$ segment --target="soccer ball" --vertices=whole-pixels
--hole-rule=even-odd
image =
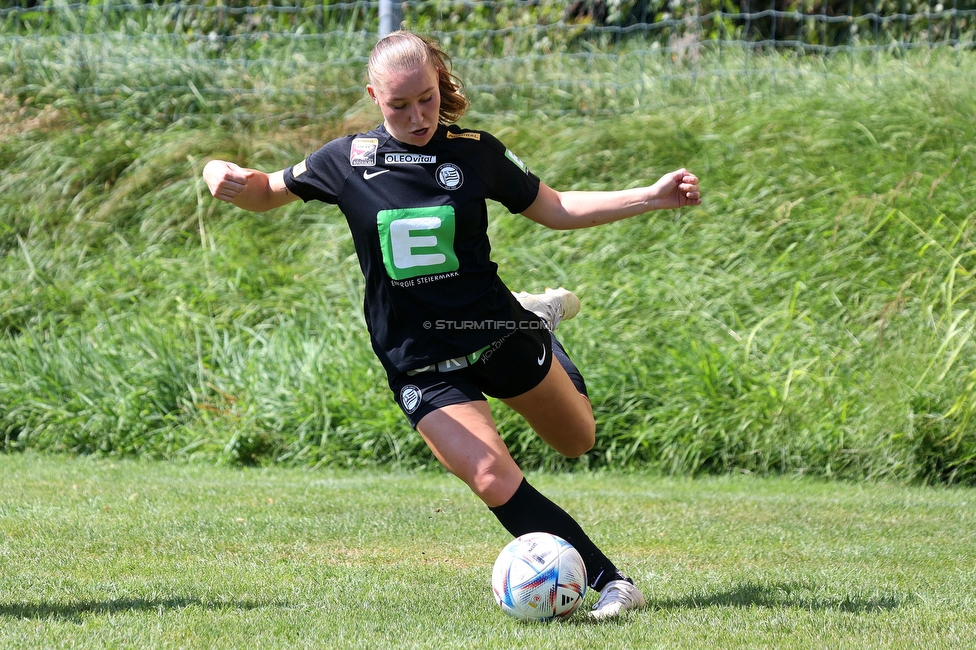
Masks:
[[[523,621],[545,621],[569,617],[577,608],[585,596],[587,579],[585,566],[580,555],[573,546],[559,537],[546,533],[530,533],[516,538],[503,549],[494,563],[492,577],[492,589],[496,602],[506,614]]]

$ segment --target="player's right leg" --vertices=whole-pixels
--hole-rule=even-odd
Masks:
[[[487,401],[472,401],[464,403],[447,405],[437,409],[424,416],[417,425],[417,429],[437,459],[453,474],[465,482],[474,493],[490,508],[502,505],[508,501],[516,491],[523,479],[522,472],[510,455],[495,426]]]
[[[644,605],[643,596],[592,541],[574,518],[534,488],[524,477],[498,433],[486,401],[473,401],[444,406],[428,413],[418,422],[417,429],[433,453],[446,468],[463,481],[489,508],[503,526],[515,537],[532,532],[546,532],[559,536],[574,546],[583,559],[587,569],[589,586],[602,594],[589,616],[597,618],[607,618]]]

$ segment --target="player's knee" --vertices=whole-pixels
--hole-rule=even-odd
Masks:
[[[522,479],[521,472],[513,462],[486,462],[481,464],[467,482],[472,491],[484,502],[490,506],[505,504],[517,489]]]
[[[562,455],[568,458],[577,458],[585,454],[591,450],[595,443],[595,438],[589,438],[591,439],[579,441],[573,446],[564,451]]]
[[[562,455],[568,458],[575,458],[581,456],[591,450],[595,444],[595,422],[591,417],[577,426],[572,436],[565,436],[557,450]]]

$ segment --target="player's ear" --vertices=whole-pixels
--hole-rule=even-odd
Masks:
[[[367,93],[375,104],[379,105],[379,102],[376,96],[375,89],[372,84],[367,84],[366,89]]]

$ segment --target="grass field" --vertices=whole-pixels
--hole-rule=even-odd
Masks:
[[[208,158],[220,157],[269,171],[295,163],[335,136],[374,126],[380,118],[362,99],[362,44],[341,46],[326,39],[248,40],[219,60],[129,21],[111,33],[78,23],[82,4],[53,17],[75,19],[76,36],[0,38],[0,386],[0,648],[267,648],[976,648],[976,287],[973,283],[976,217],[976,57],[964,47],[868,49],[809,57],[706,42],[683,59],[668,47],[645,51],[622,39],[618,49],[496,62],[472,52],[460,67],[477,104],[461,126],[491,130],[556,189],[613,189],[647,183],[681,165],[701,176],[705,205],[574,233],[551,232],[492,207],[493,258],[515,290],[567,285],[583,299],[582,314],[558,332],[587,377],[598,426],[597,446],[578,461],[559,458],[510,412],[493,402],[502,435],[535,484],[569,510],[645,591],[650,606],[619,621],[524,625],[506,618],[490,599],[490,566],[509,536],[461,483],[443,473],[394,405],[369,346],[361,314],[361,275],[343,219],[333,207],[293,205],[266,216],[246,214],[210,199],[199,174]]]
[[[976,638],[976,547],[972,543],[976,498],[974,490],[822,482],[809,479],[709,478],[698,480],[660,478],[638,473],[586,473],[533,476],[533,481],[572,512],[645,590],[650,607],[611,623],[594,624],[579,616],[558,625],[528,625],[509,620],[493,603],[489,585],[491,564],[509,536],[458,480],[439,473],[210,467],[194,464],[63,458],[28,454],[0,456],[0,646],[7,648],[106,647],[157,648],[582,648],[965,648]]]

